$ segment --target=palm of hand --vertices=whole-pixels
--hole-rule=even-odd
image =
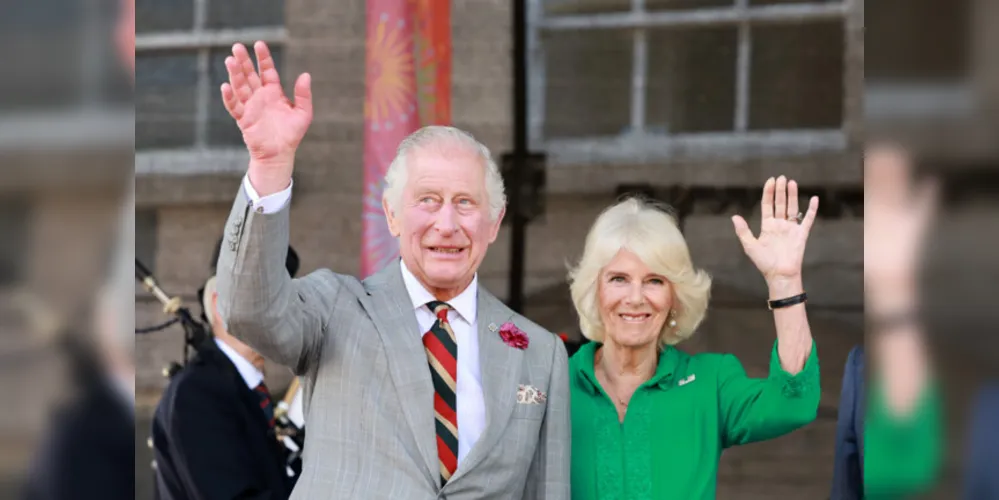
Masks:
[[[240,44],[234,45],[232,56],[225,61],[230,80],[221,87],[224,105],[239,127],[252,159],[264,164],[280,165],[279,170],[289,168],[296,149],[303,138],[312,119],[311,79],[308,74],[301,74],[294,84],[294,102],[286,98],[278,73],[266,44],[258,41],[254,46],[260,71],[256,70],[246,48]]]
[[[280,156],[282,152],[296,149],[304,136],[311,118],[300,111],[286,98],[279,84],[260,86],[244,104],[244,112],[237,122],[252,158],[265,159]]]
[[[917,185],[913,180],[909,160],[905,154],[890,148],[875,148],[866,155],[865,164],[864,269],[865,282],[881,283],[912,279],[916,271],[925,235],[936,208],[938,186],[931,180]]]
[[[809,232],[794,220],[770,218],[762,221],[760,235],[755,241],[744,248],[747,255],[767,279],[796,276],[802,268],[804,250]]]
[[[754,237],[746,221],[739,215],[732,217],[735,229],[745,252],[768,282],[775,279],[791,278],[800,276],[807,239],[816,215],[818,206],[818,197],[812,197],[809,202],[809,207],[800,224],[796,217],[798,213],[798,188],[795,181],[788,181],[782,176],[778,179],[769,178],[765,185],[761,205],[762,217],[759,237]]]

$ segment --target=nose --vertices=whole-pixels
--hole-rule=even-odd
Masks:
[[[626,298],[626,302],[628,305],[635,306],[642,305],[644,302],[644,297],[641,283],[631,283],[628,289],[628,293]]]
[[[457,215],[454,208],[449,204],[443,204],[442,208],[437,212],[437,216],[434,223],[435,230],[443,235],[450,235],[457,231],[458,226],[457,221]]]

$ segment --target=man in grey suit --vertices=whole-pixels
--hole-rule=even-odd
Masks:
[[[312,118],[310,75],[301,74],[294,85],[294,102],[285,97],[267,46],[260,41],[254,45],[259,67],[256,71],[246,48],[237,44],[226,62],[230,80],[221,87],[224,104],[239,126],[252,159],[228,220],[218,266],[218,306],[229,332],[267,357],[288,366],[306,379],[307,423],[303,470],[292,499],[472,499],[569,498],[570,432],[566,350],[559,338],[509,309],[477,282],[477,269],[498,232],[505,208],[502,178],[488,150],[469,135],[451,127],[425,127],[404,140],[387,174],[383,205],[392,234],[399,239],[401,258],[364,281],[323,269],[293,281],[283,267],[289,240],[289,204],[295,151]]]

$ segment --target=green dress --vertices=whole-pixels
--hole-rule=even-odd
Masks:
[[[738,359],[728,354],[688,354],[671,347],[662,351],[655,375],[634,392],[623,424],[619,423],[616,408],[595,377],[593,361],[599,343],[585,344],[570,360],[572,437],[571,474],[572,498],[577,500],[714,499],[719,458],[724,448],[780,437],[815,420],[820,397],[819,365],[814,345],[803,370],[794,377],[781,368],[775,342],[771,358],[769,378],[761,379],[748,377]]]
[[[868,408],[864,424],[864,498],[870,500],[890,500],[907,498],[911,495],[930,491],[938,478],[942,461],[943,449],[943,427],[939,389],[932,383],[921,395],[913,411],[905,416],[895,416],[889,408],[881,384],[874,382],[868,402]]]

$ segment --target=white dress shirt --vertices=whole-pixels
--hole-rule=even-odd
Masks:
[[[460,294],[447,302],[452,307],[448,312],[448,320],[455,334],[458,353],[456,391],[458,431],[458,466],[482,435],[486,422],[485,403],[480,374],[479,351],[477,333],[477,276],[475,276],[469,286]],[[425,305],[429,302],[437,300],[417,279],[400,259],[403,279],[413,306],[420,329],[422,343],[422,334],[426,333],[436,321],[436,315]]]
[[[264,380],[264,373],[256,367],[237,352],[230,346],[216,337],[214,341],[221,351],[230,359],[237,369],[244,381],[251,390],[255,390],[258,385]]]
[[[484,393],[481,384],[477,320],[477,275],[468,286],[461,294],[447,302],[452,308],[448,313],[448,319],[455,334],[458,352],[456,391],[458,430],[458,466],[481,436],[485,428],[486,420]],[[402,275],[420,328],[421,342],[423,334],[429,331],[437,316],[425,305],[436,299],[417,279],[400,259]],[[262,198],[257,193],[246,175],[243,182],[244,190],[251,201],[253,210],[259,213],[269,214],[281,210],[290,199],[292,186]],[[424,351],[418,354],[424,356]]]
[[[243,187],[248,197],[251,201],[253,210],[259,213],[270,214],[278,212],[287,204],[291,197],[291,192],[293,184],[293,179],[290,183],[288,187],[283,190],[261,198],[249,180],[248,175],[245,175],[243,181]]]

